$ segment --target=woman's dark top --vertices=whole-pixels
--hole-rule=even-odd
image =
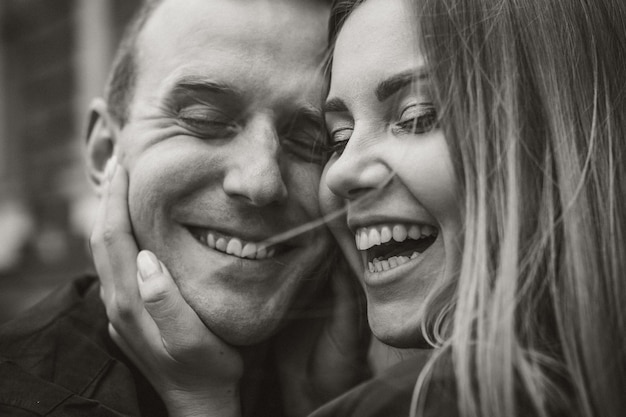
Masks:
[[[374,378],[358,386],[332,401],[314,412],[310,417],[408,417],[410,413],[411,402],[415,386],[419,375],[433,351],[425,351],[392,367]],[[456,392],[450,358],[442,357],[433,371],[431,375],[422,415],[430,417],[458,417],[456,398]]]

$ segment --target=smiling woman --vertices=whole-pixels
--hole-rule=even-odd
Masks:
[[[626,153],[626,89],[624,85],[626,54],[626,6],[612,0],[571,2],[456,0],[346,0],[334,2],[330,32],[334,46],[325,115],[333,153],[325,170],[320,193],[325,212],[347,211],[347,229],[337,217],[331,228],[346,254],[362,271],[362,282],[367,294],[369,323],[375,335],[393,346],[414,347],[427,343],[435,348],[431,362],[421,370],[411,361],[395,369],[396,374],[348,394],[319,411],[315,416],[363,416],[409,414],[397,404],[415,389],[411,412],[418,415],[509,416],[522,415],[619,416],[626,408],[622,392],[626,384],[626,284],[622,278],[626,265],[622,254],[626,249],[626,207],[620,197],[626,192],[626,168],[620,162]],[[406,391],[391,389],[410,383]],[[367,399],[376,396],[377,405]]]
[[[327,165],[324,178],[331,192],[347,201],[347,222],[364,262],[363,284],[367,294],[369,322],[374,334],[386,343],[401,347],[414,347],[425,343],[429,336],[422,331],[426,314],[433,314],[434,308],[425,309],[434,288],[452,280],[452,276],[459,267],[459,238],[461,234],[461,220],[458,189],[444,134],[438,126],[438,117],[424,56],[417,49],[412,35],[414,28],[400,0],[387,4],[376,1],[368,1],[356,10],[346,21],[334,46],[331,83],[325,108],[327,127],[334,152]]]

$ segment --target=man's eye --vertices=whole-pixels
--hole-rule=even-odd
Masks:
[[[424,105],[412,105],[408,107],[403,111],[399,121],[396,125],[396,130],[400,133],[406,133],[421,134],[429,132],[437,126],[438,120],[438,116],[435,107],[429,104]]]
[[[325,150],[323,146],[324,139],[318,130],[314,133],[302,131],[304,132],[293,132],[282,141],[282,146],[285,150],[285,151],[303,161],[322,165],[326,163],[327,159]]]
[[[184,117],[179,119],[190,127],[198,129],[220,129],[229,128],[230,124],[217,121],[213,120],[209,120],[196,118],[190,118]]]
[[[194,134],[206,139],[223,138],[230,137],[237,132],[237,124],[226,116],[220,113],[212,113],[204,111],[188,111],[182,110],[178,116],[178,120],[183,126]]]

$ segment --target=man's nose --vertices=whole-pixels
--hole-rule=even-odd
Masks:
[[[257,120],[248,125],[236,142],[236,148],[228,169],[224,178],[223,188],[227,194],[233,197],[242,199],[251,204],[260,207],[285,201],[288,195],[288,191],[281,168],[280,143],[274,124],[271,120]]]
[[[365,147],[356,135],[357,131],[355,130],[348,144],[341,155],[333,161],[328,162],[332,165],[327,169],[326,179],[327,185],[332,192],[348,200],[353,200],[365,195],[369,192],[382,188],[392,178],[392,172],[385,162],[381,158],[379,152],[371,146]]]

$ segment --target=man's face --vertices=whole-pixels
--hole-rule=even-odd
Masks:
[[[270,247],[266,241],[319,217],[317,194],[322,166],[312,147],[320,132],[319,112],[321,80],[317,69],[324,48],[327,10],[308,1],[226,0],[166,0],[154,13],[143,30],[138,42],[138,81],[129,110],[129,119],[117,139],[120,158],[129,173],[129,206],[134,232],[140,248],[151,250],[168,266],[185,299],[214,332],[232,344],[251,344],[267,338],[278,327],[297,295],[303,295],[317,283],[313,276],[331,245],[326,230],[317,228]]]

